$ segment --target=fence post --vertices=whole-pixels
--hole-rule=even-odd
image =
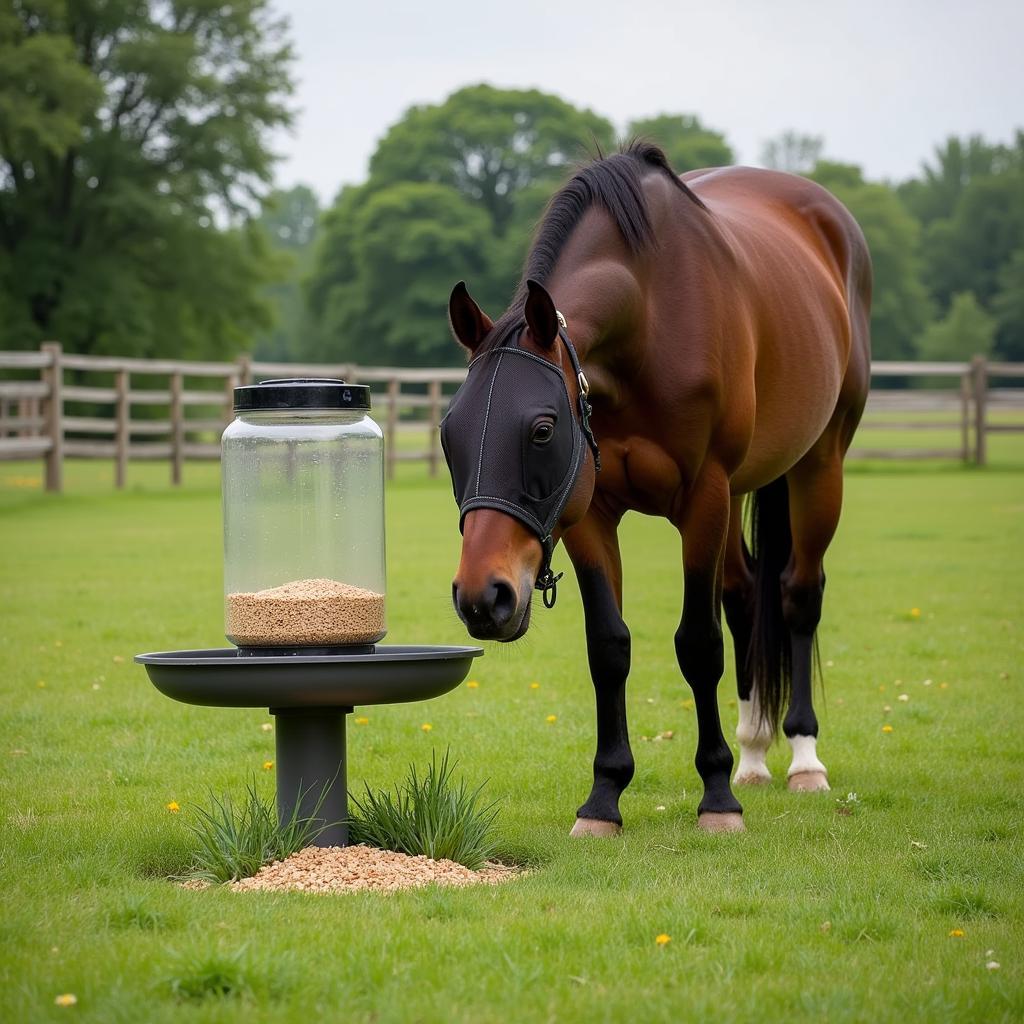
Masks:
[[[115,487],[122,490],[126,481],[126,471],[129,453],[130,437],[130,403],[129,399],[130,377],[126,370],[119,370],[116,374],[115,443]]]
[[[238,367],[238,379],[241,386],[247,386],[253,384],[252,357],[250,354],[244,353],[238,356],[236,360]]]
[[[184,440],[184,413],[182,397],[183,385],[183,374],[179,371],[172,373],[170,381],[171,448],[171,479],[172,485],[180,485],[182,478],[183,444]]]
[[[971,390],[970,371],[961,377],[960,382],[961,417],[961,458],[966,465],[970,460],[969,428],[970,424],[970,394]]]
[[[978,355],[972,359],[972,371],[974,390],[975,416],[975,463],[979,466],[985,466],[987,457],[986,435],[987,423],[987,363],[985,357]]]
[[[387,392],[388,396],[388,413],[386,423],[386,456],[387,478],[394,479],[397,458],[397,430],[398,398],[400,390],[400,382],[398,378],[391,378],[388,382]]]
[[[51,357],[51,364],[43,370],[42,379],[48,384],[49,390],[45,421],[45,431],[52,444],[45,456],[45,489],[50,492],[61,492],[63,488],[63,382],[62,349],[60,342],[43,342],[40,350]]]
[[[440,420],[441,392],[441,381],[432,379],[429,383],[428,391],[430,400],[429,413],[428,464],[428,473],[431,478],[436,477],[438,472],[438,431]]]

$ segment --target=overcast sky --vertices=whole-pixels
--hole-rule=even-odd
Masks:
[[[706,0],[702,3],[653,0],[547,0],[376,2],[345,0],[276,0],[276,7],[290,18],[296,51],[298,121],[293,133],[276,136],[279,184],[308,183],[328,202],[343,183],[363,181],[377,139],[411,104],[439,102],[458,87],[485,81],[500,87],[539,88],[605,115],[622,131],[629,118],[664,112],[695,112],[706,124],[723,132],[743,162],[756,163],[764,140],[788,128],[825,137],[828,157],[861,164],[869,177],[899,179],[912,175],[946,135],[980,133],[992,140],[1009,140],[1015,127],[1024,127],[1024,3],[1019,0]]]

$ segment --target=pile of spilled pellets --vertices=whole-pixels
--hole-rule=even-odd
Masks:
[[[373,591],[328,579],[306,579],[251,593],[231,593],[227,601],[227,636],[238,646],[333,646],[376,642],[384,633],[384,596]]]
[[[286,859],[264,867],[254,876],[230,883],[229,887],[236,892],[259,891],[298,891],[322,893],[364,890],[390,891],[432,884],[461,887],[476,884],[494,884],[508,880],[522,873],[517,869],[490,863],[480,870],[474,871],[451,860],[415,856],[358,845],[346,847],[308,847]]]

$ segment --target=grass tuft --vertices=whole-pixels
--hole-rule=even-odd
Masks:
[[[332,824],[319,820],[319,812],[330,788],[331,782],[324,787],[309,817],[299,817],[299,808],[305,793],[297,801],[290,820],[283,825],[279,823],[274,800],[258,794],[254,775],[248,784],[244,803],[237,811],[229,794],[219,799],[210,791],[211,805],[209,809],[197,807],[199,823],[187,825],[199,844],[193,856],[193,865],[187,877],[217,883],[232,881],[255,875],[262,866],[285,858],[311,844],[321,832]]]
[[[246,997],[254,995],[253,972],[246,954],[246,946],[232,952],[190,952],[178,954],[172,969],[173,973],[166,979],[166,983],[173,995],[182,1000],[196,1000]]]
[[[375,793],[366,785],[363,799],[350,794],[350,800],[355,809],[349,821],[350,841],[413,855],[425,855],[434,859],[450,859],[475,870],[495,854],[497,847],[494,825],[498,813],[495,804],[481,805],[480,801],[483,785],[471,791],[464,780],[454,783],[452,775],[456,764],[450,764],[447,749],[439,764],[435,752],[422,778],[414,765],[410,765],[407,779],[393,791],[382,790]]]
[[[144,899],[139,897],[129,897],[120,909],[108,915],[108,925],[121,928],[136,928],[146,931],[155,931],[165,928],[167,924],[167,920],[164,914],[149,907]]]

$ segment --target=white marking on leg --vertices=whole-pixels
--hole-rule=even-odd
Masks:
[[[761,718],[755,693],[750,700],[739,700],[739,721],[737,726],[736,735],[740,745],[740,760],[734,776],[734,783],[763,783],[771,780],[771,774],[766,763],[766,753],[772,741],[772,731]]]
[[[796,735],[788,738],[792,751],[792,761],[788,771],[788,777],[805,772],[820,772],[827,775],[827,770],[816,754],[816,737]]]

